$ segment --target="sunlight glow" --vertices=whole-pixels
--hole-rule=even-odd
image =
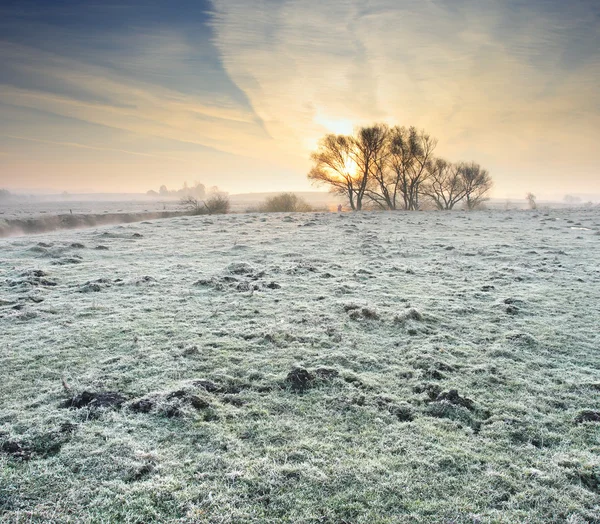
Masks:
[[[319,125],[326,129],[329,133],[349,135],[353,133],[354,126],[352,121],[348,119],[337,119],[331,118],[321,114],[317,114],[314,119],[314,122]]]
[[[351,176],[352,176],[356,175],[358,170],[358,166],[355,161],[350,158],[346,160],[345,165],[345,169],[347,173]]]

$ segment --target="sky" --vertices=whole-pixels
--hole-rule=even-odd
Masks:
[[[253,191],[300,191],[315,189],[305,176],[310,168],[310,153],[324,133],[351,133],[354,127],[380,122],[423,128],[438,139],[437,154],[452,161],[477,161],[489,170],[495,182],[494,198],[522,198],[528,190],[548,199],[576,193],[600,194],[600,2],[596,0],[231,0],[120,0],[1,0],[0,5],[0,186],[8,189],[83,192],[144,192],[164,184],[173,189],[198,181],[235,193]]]

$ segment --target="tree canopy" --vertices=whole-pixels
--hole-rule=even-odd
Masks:
[[[462,201],[466,209],[475,209],[485,202],[493,183],[488,171],[475,162],[462,162],[452,163],[434,155],[438,141],[425,132],[414,127],[390,127],[384,124],[375,124],[371,126],[358,128],[353,135],[342,135],[328,134],[321,139],[316,150],[311,155],[313,166],[307,177],[317,184],[328,186],[332,192],[346,196],[352,210],[359,211],[365,207],[394,210],[417,210],[428,204],[442,210],[451,210]]]

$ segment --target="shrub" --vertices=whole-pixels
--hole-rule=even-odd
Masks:
[[[268,198],[265,202],[259,209],[262,212],[270,213],[271,212],[309,212],[313,211],[313,208],[301,198],[292,193],[284,193]]]
[[[188,196],[181,199],[181,204],[186,210],[195,215],[214,214],[227,214],[230,209],[230,203],[228,197],[221,193],[217,193],[204,200],[200,200],[192,196]]]
[[[228,197],[224,194],[218,193],[220,194],[215,194],[209,197],[204,203],[205,206],[208,211],[208,214],[225,214],[229,213],[230,207],[230,202]]]

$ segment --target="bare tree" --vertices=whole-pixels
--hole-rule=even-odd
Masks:
[[[429,174],[423,188],[423,194],[429,197],[439,210],[450,210],[466,196],[466,188],[460,170],[460,165],[451,163],[441,158],[436,158],[429,163]]]
[[[187,196],[180,199],[180,205],[185,208],[185,210],[192,214],[206,214],[206,209],[204,205],[204,202],[190,195]]]
[[[314,165],[307,177],[315,182],[328,185],[333,192],[347,197],[352,210],[357,210],[356,197],[357,191],[363,184],[357,171],[357,167],[353,159],[351,136],[328,134],[319,143],[317,151],[310,155]]]
[[[358,130],[355,137],[352,138],[352,146],[351,151],[352,159],[357,168],[358,179],[359,183],[355,190],[356,198],[356,206],[357,210],[362,209],[364,196],[367,195],[376,202],[377,193],[369,190],[373,176],[385,171],[387,155],[388,133],[388,127],[383,124],[376,124],[370,127],[363,127]]]
[[[398,209],[398,194],[402,197],[403,210],[419,210],[419,199],[421,188],[429,173],[429,166],[438,141],[423,131],[419,131],[414,127],[407,128],[403,127],[395,127],[391,129],[389,159],[392,172],[391,176],[388,180],[388,185],[391,196],[392,209]]]
[[[468,163],[460,163],[458,169],[464,186],[466,207],[470,211],[480,206],[484,202],[488,200],[487,193],[491,190],[493,183],[488,171],[484,169],[478,164],[474,162]]]
[[[366,205],[372,208],[417,210],[422,208],[421,197],[425,196],[440,209],[451,209],[460,201],[466,198],[466,206],[471,210],[487,200],[486,195],[493,184],[488,172],[475,163],[453,164],[433,156],[438,141],[426,133],[413,127],[389,127],[383,123],[359,128],[353,136],[327,134],[320,142],[317,151],[311,155],[314,165],[307,177],[315,182],[328,185],[331,191],[347,197],[352,210],[361,210]]]
[[[333,192],[344,195],[348,198],[351,210],[363,210],[365,195],[377,202],[378,194],[371,187],[371,181],[374,173],[384,172],[385,166],[385,161],[387,146],[388,127],[382,124],[377,124],[370,127],[359,128],[354,136],[336,135],[328,135],[319,143],[318,150],[311,156],[315,165],[309,173],[308,178],[318,183],[326,183]]]
[[[526,196],[526,198],[528,202],[529,208],[533,210],[537,209],[536,197],[533,193],[529,192],[528,192]]]

